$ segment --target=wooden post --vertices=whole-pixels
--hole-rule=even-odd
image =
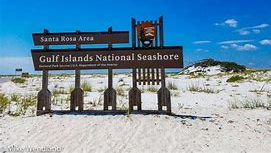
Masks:
[[[162,16],[160,17],[159,18],[159,32],[160,46],[162,49],[164,47],[164,43],[163,30],[163,16]]]
[[[134,23],[134,25],[132,24],[132,27],[135,29],[134,32],[136,32],[136,26],[139,26],[140,25],[140,21],[137,22],[137,25]],[[141,41],[140,41],[139,37],[137,36],[137,47],[140,48],[141,46],[140,44],[141,44]],[[137,33],[138,36],[139,34]],[[138,32],[138,31],[137,31]]]
[[[165,69],[163,68],[161,68],[161,87],[158,92],[157,95],[158,93],[158,110],[161,111],[162,111],[162,107],[165,106],[167,107],[167,112],[170,113],[171,113],[171,102],[170,91],[166,88],[165,73]],[[159,17],[159,36],[160,42],[160,46],[162,49],[164,45],[163,30],[163,17],[161,17],[163,16]]]
[[[131,111],[133,110],[133,106],[137,106],[138,111],[139,110],[142,110],[141,101],[141,92],[137,87],[137,77],[136,68],[134,67],[132,71],[134,72],[132,72],[133,80],[133,87],[130,89],[129,94],[129,111]],[[136,46],[136,38],[137,38],[136,35],[136,22],[134,18],[133,17],[131,22],[132,26],[132,48],[135,49],[137,45],[139,47],[140,47],[140,43],[139,39],[138,39],[138,43]],[[139,69],[138,69],[139,71],[141,70]],[[139,21],[138,24],[140,23]],[[140,76],[139,77],[140,79]]]
[[[162,111],[162,106],[166,106],[167,108],[167,112],[170,113],[171,113],[171,102],[170,91],[166,88],[165,73],[165,69],[163,68],[161,68],[161,87],[158,92],[157,95],[158,93],[158,110],[161,111]]]
[[[131,22],[132,26],[132,48],[135,49],[136,45],[136,28],[135,30],[136,27],[135,26],[136,22],[134,18],[133,17]]]
[[[80,86],[80,70],[76,69],[78,70],[75,70],[75,88],[71,93],[71,97],[70,110],[76,110],[76,108],[77,106],[79,111],[83,111],[83,95],[84,93]]]
[[[48,89],[48,70],[43,70],[42,83],[42,89],[38,94],[37,112],[37,115],[39,115],[50,112],[51,108],[51,93]]]
[[[132,111],[133,110],[133,106],[137,106],[138,111],[139,110],[142,110],[141,101],[141,91],[137,88],[136,73],[136,68],[133,68],[133,87],[130,89],[129,94],[129,111]]]
[[[104,110],[108,110],[108,106],[112,106],[112,110],[116,110],[116,91],[117,90],[113,89],[113,75],[112,68],[109,68],[108,71],[108,87],[104,92]],[[109,43],[108,46],[109,49],[112,49],[112,43]],[[109,27],[108,30],[109,33],[113,32],[112,31],[112,27]]]
[[[155,39],[155,47],[158,47],[158,41],[157,37],[158,39],[157,32],[157,20],[154,21],[155,27],[155,36],[157,36],[153,39]]]
[[[82,89],[81,90],[80,77],[80,71],[81,70],[77,69],[75,71],[75,88],[71,93],[71,97],[70,110],[75,110],[77,106],[79,111],[83,111],[83,95],[84,93]],[[80,49],[80,45],[78,44],[76,44],[76,49],[78,50]],[[81,31],[76,31],[77,34],[81,33],[79,32]]]
[[[50,112],[51,110],[51,93],[48,89],[48,70],[43,70],[42,73],[42,87],[41,92],[40,90],[38,94],[37,109],[37,115],[39,115]],[[50,48],[49,47],[48,45],[44,45],[44,51],[46,51]],[[48,32],[48,30],[46,29],[44,29],[44,34],[45,36]]]

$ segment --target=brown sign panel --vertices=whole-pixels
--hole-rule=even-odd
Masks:
[[[183,68],[183,63],[182,46],[173,46],[175,47],[153,48],[149,49],[145,49],[119,48],[110,49],[106,48],[92,49],[82,49],[78,50],[72,49],[52,49],[48,51],[40,50],[31,50],[35,70],[63,70],[86,69],[106,69],[110,68],[115,69],[145,68]]]
[[[33,33],[32,35],[34,43],[35,46],[42,45],[60,45],[87,44],[99,44],[118,43],[129,43],[129,32],[127,31],[118,31],[114,32],[115,31],[111,32],[81,32],[75,33],[77,32],[71,33],[45,33],[47,34],[41,33]]]

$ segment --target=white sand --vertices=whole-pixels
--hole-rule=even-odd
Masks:
[[[270,82],[262,82],[251,80],[246,80],[239,83],[227,83],[226,79],[230,77],[226,75],[222,76],[213,75],[200,78],[192,78],[186,75],[168,77],[166,82],[173,82],[178,86],[178,90],[171,90],[176,95],[172,95],[172,109],[175,114],[182,115],[207,116],[212,117],[207,119],[195,118],[196,119],[176,117],[164,115],[139,115],[135,114],[129,115],[55,115],[32,116],[28,114],[26,116],[14,117],[5,115],[0,118],[0,151],[7,151],[7,147],[14,145],[21,148],[26,146],[37,147],[58,147],[63,148],[62,152],[270,152],[271,148],[271,111],[265,108],[249,109],[239,109],[229,110],[229,101],[248,99],[257,99],[267,105],[270,100],[271,86]],[[85,96],[85,109],[102,109],[102,92],[98,90],[107,87],[107,78],[105,75],[101,76],[83,75],[82,82],[86,81],[90,83],[93,88],[93,92],[88,92]],[[0,83],[0,92],[9,95],[13,93],[17,93],[22,95],[37,94],[41,81],[40,77],[29,78],[27,83],[20,85],[10,82]],[[70,85],[73,85],[74,77],[62,78],[54,77],[49,80],[49,89],[60,88],[68,89]],[[157,94],[145,91],[142,95],[142,102],[143,109],[157,109]],[[114,87],[124,84],[122,87],[126,90],[126,95],[131,84],[131,78],[126,75],[114,75]],[[216,93],[192,92],[186,89],[192,85],[209,88],[220,92]],[[70,95],[62,95],[56,100],[56,104],[51,106],[54,109],[68,109],[68,105],[60,104],[61,97],[64,99]],[[126,96],[118,96],[118,109],[127,108],[128,100]],[[271,72],[263,74],[256,74],[262,77],[271,78]],[[250,90],[260,90],[264,83],[264,91],[259,93],[253,92]],[[96,105],[92,106],[95,101]]]

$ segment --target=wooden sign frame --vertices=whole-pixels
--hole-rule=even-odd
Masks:
[[[161,87],[157,93],[158,99],[158,113],[163,113],[163,106],[166,106],[166,113],[171,113],[171,104],[170,91],[166,88],[165,73],[165,68],[183,68],[183,59],[182,46],[164,46],[163,27],[163,17],[161,16],[158,21],[137,21],[132,18],[132,47],[124,48],[113,48],[111,44],[118,43],[129,43],[129,31],[113,31],[111,26],[106,32],[82,32],[78,31],[70,33],[66,32],[58,33],[51,33],[46,29],[44,29],[44,33],[32,33],[34,44],[36,46],[43,45],[43,49],[35,49],[31,50],[35,70],[40,70],[43,72],[42,79],[42,89],[38,94],[37,115],[53,112],[55,110],[51,110],[51,93],[48,89],[48,70],[75,70],[75,88],[71,94],[71,98],[70,111],[74,111],[85,112],[84,107],[84,92],[81,88],[80,79],[80,70],[85,69],[108,69],[108,87],[104,92],[104,111],[109,111],[109,106],[113,106],[110,111],[117,111],[116,91],[113,87],[113,69],[132,69],[132,75],[133,85],[129,92],[129,112],[133,111],[135,106],[137,106],[137,110],[141,111],[142,109],[141,92],[137,86],[140,85],[161,85]],[[77,61],[69,60],[69,56],[82,59],[87,56],[91,57],[97,56],[98,53],[105,57],[109,55],[120,56],[134,56],[134,60],[114,61],[101,61],[89,60],[91,59]],[[143,44],[143,42],[137,33],[137,28],[142,27],[147,28],[148,24],[152,26],[151,28],[155,28],[153,32],[153,37],[150,37],[151,44],[147,46]],[[49,49],[49,45],[75,45],[75,49]],[[85,44],[108,44],[108,48],[82,48],[80,47]],[[139,54],[146,56],[143,61],[136,60]],[[81,64],[97,64],[94,66],[77,66]],[[63,67],[59,64],[75,65],[76,66]],[[157,57],[154,61],[154,56],[160,57],[159,55],[163,56],[162,60]],[[170,55],[171,59],[165,59],[164,57]],[[66,56],[68,57],[68,61],[64,61]],[[43,62],[41,58],[47,59]],[[46,58],[51,57],[50,61]],[[143,40],[148,39],[146,36]],[[63,57],[64,60],[59,60]]]

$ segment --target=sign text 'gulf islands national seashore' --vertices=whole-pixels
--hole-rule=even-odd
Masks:
[[[42,70],[46,69],[53,70],[71,70],[79,68],[80,69],[89,69],[110,68],[119,69],[124,68],[143,67],[147,68],[148,67],[153,68],[157,67],[172,68],[178,68],[182,62],[182,55],[180,51],[183,48],[179,47],[164,47],[163,49],[159,48],[145,49],[116,48],[110,50],[106,49],[82,49],[78,50],[72,49],[65,49],[61,50],[59,49],[55,50],[51,49],[48,53],[42,50],[32,50],[32,55],[34,62],[34,66],[36,70]]]

